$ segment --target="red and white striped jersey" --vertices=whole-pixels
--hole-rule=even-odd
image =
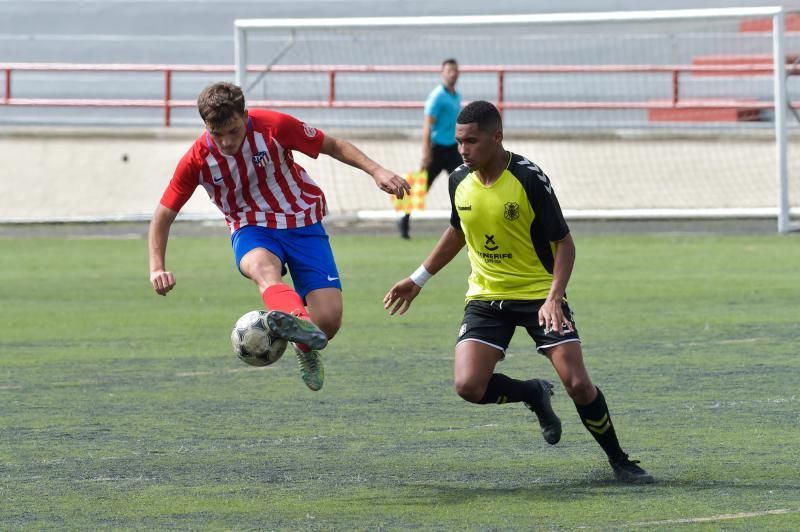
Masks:
[[[178,212],[192,195],[198,185],[202,185],[224,216],[232,233],[244,225],[258,225],[273,228],[290,228],[306,226],[321,221],[327,212],[327,204],[322,191],[303,168],[293,160],[292,150],[297,150],[313,158],[318,157],[325,134],[287,114],[264,110],[250,110],[247,131],[241,150],[234,156],[226,156],[219,151],[207,132],[200,136],[179,162],[172,178],[161,199],[161,204]]]

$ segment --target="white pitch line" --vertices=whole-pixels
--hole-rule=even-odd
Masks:
[[[678,347],[695,347],[713,345],[725,345],[746,344],[755,343],[760,341],[771,340],[771,337],[750,337],[752,338],[732,339],[723,339],[703,341],[677,342],[663,342],[662,345]]]
[[[723,340],[718,340],[717,343],[722,344],[732,344],[747,343],[751,343],[769,339],[770,338],[764,337],[756,337],[752,338],[735,339]]]
[[[731,339],[727,339],[711,340],[704,342],[689,342],[682,345],[696,345],[719,344],[731,344],[752,343],[764,340],[771,339],[768,337],[750,337],[752,338]]]
[[[237,373],[246,371],[259,370],[274,369],[267,367],[245,367],[241,368],[236,368],[226,369],[219,371],[206,371],[184,372],[179,372],[175,374],[178,377],[184,377],[205,376],[212,375],[220,373]]]
[[[779,515],[796,513],[800,513],[800,509],[778,509],[774,510],[767,510],[759,512],[744,512],[733,514],[724,514],[715,516],[662,520],[656,521],[638,522],[625,525],[625,527],[656,526],[678,524],[686,524],[712,522],[741,519],[755,517],[760,517],[772,515]]]

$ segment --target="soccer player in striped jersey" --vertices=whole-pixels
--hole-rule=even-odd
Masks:
[[[506,151],[503,145],[502,121],[498,111],[490,102],[474,101],[458,114],[456,136],[464,164],[450,175],[451,222],[427,259],[411,276],[396,283],[384,297],[384,306],[391,314],[404,313],[430,277],[450,262],[466,244],[472,271],[468,281],[467,302],[455,349],[455,389],[465,401],[480,404],[500,404],[521,402],[536,414],[545,440],[555,445],[561,437],[561,423],[550,405],[551,384],[541,379],[517,380],[495,371],[497,363],[502,361],[516,327],[524,327],[535,343],[537,350],[549,359],[575,405],[581,421],[606,453],[617,479],[631,483],[650,483],[654,478],[630,459],[621,448],[602,392],[593,383],[584,364],[580,340],[573,315],[565,296],[575,257],[575,246],[549,179],[537,165],[523,156]]]
[[[312,390],[319,390],[325,380],[320,352],[340,329],[343,309],[339,275],[322,220],[327,210],[324,194],[307,172],[293,160],[295,150],[314,158],[322,153],[361,170],[370,175],[381,190],[401,198],[411,188],[404,179],[375,162],[350,143],[329,135],[288,115],[268,110],[246,110],[243,92],[237,85],[221,82],[206,87],[198,97],[198,111],[207,128],[181,159],[155,211],[149,230],[150,281],[157,294],[166,295],[176,284],[174,274],[166,268],[165,257],[170,228],[180,210],[198,186],[202,186],[222,213],[231,231],[231,240],[237,269],[257,285],[264,304],[269,311],[267,321],[272,330],[293,343],[305,384]],[[291,272],[293,287],[283,282],[283,276]]]

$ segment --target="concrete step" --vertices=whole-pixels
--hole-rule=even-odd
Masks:
[[[771,67],[773,62],[772,56],[768,54],[728,54],[726,55],[707,55],[695,56],[692,60],[692,66],[715,66],[719,67],[730,66],[748,66]],[[770,71],[766,70],[760,73],[755,74],[744,70],[723,70],[725,69],[706,72],[692,72],[692,76],[736,76],[771,75]],[[790,53],[786,55],[786,64],[790,65],[796,62],[800,58],[800,54],[794,53]]]
[[[753,106],[753,101],[742,100],[741,102],[735,102],[736,107],[726,106],[731,104],[731,100],[725,100],[708,98],[704,99],[680,100],[681,107],[671,108],[657,108],[648,110],[648,122],[732,122],[761,121],[763,117],[761,108]],[[726,104],[725,108],[708,107],[709,104]],[[690,107],[695,104],[699,107]]]
[[[743,33],[752,32],[772,32],[772,18],[765,18],[763,19],[753,19],[740,22],[738,31]],[[800,31],[800,14],[793,13],[789,13],[784,16],[785,22],[785,31],[790,32],[795,32]]]

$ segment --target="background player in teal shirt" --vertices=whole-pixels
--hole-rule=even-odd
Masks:
[[[442,62],[441,73],[441,83],[431,91],[426,101],[424,109],[422,160],[420,168],[426,171],[428,177],[427,186],[428,191],[438,175],[444,170],[451,174],[462,162],[455,138],[455,132],[456,120],[461,108],[461,96],[455,87],[459,74],[458,64],[455,59],[449,58]],[[401,237],[406,239],[410,238],[410,213],[400,219],[399,225]]]

